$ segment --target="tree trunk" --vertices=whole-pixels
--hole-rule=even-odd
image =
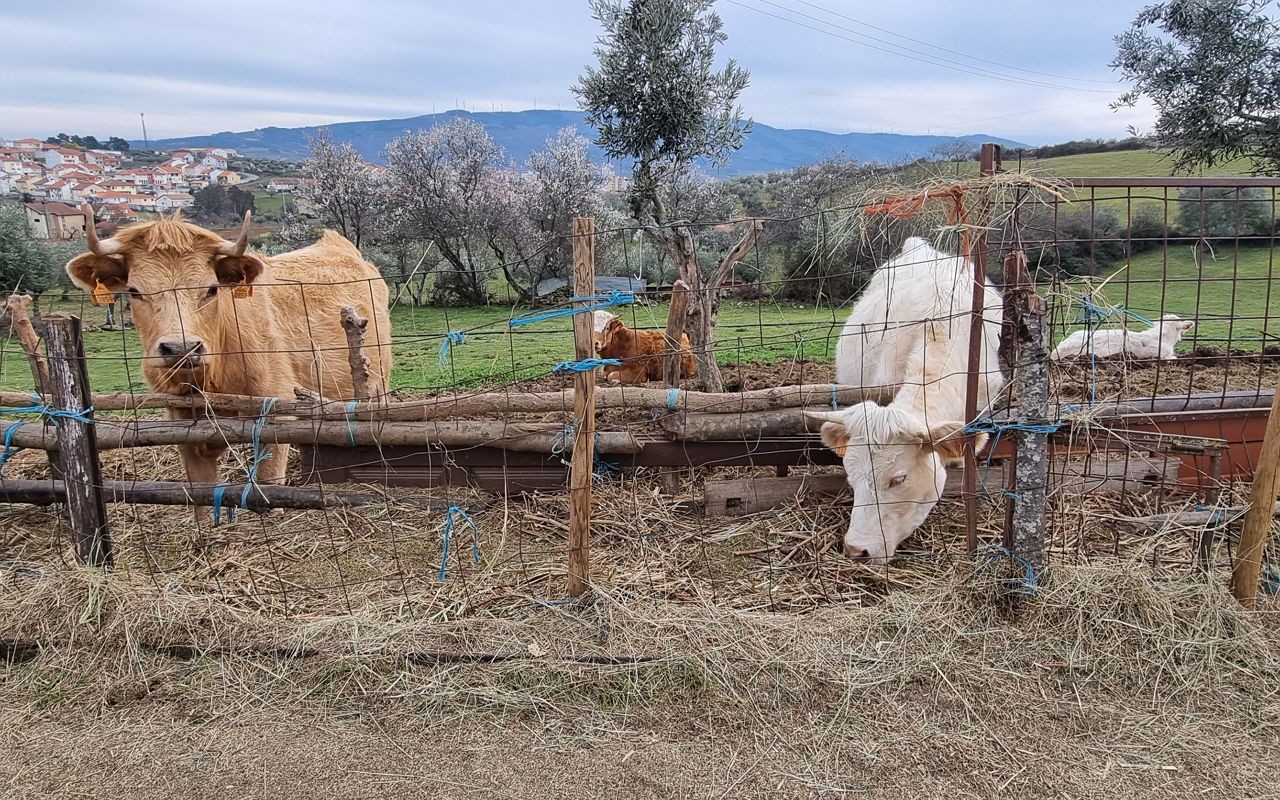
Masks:
[[[661,232],[646,228],[645,233],[652,243],[671,256],[680,277],[689,288],[688,318],[685,331],[688,335],[699,374],[693,385],[700,385],[706,392],[724,392],[724,385],[716,360],[714,328],[720,305],[720,288],[731,273],[735,265],[754,247],[763,230],[763,222],[753,219],[750,228],[727,254],[709,281],[703,281],[698,268],[695,245],[689,227],[676,225]]]

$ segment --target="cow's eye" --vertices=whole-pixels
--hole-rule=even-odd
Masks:
[[[894,488],[902,484],[906,480],[907,476],[906,474],[901,474],[894,477],[890,480],[888,484],[888,488]]]
[[[143,297],[142,293],[135,287],[131,285],[126,287],[128,292],[133,299],[142,299]]]
[[[211,298],[217,295],[220,287],[216,284],[209,287],[206,294],[206,298]]]

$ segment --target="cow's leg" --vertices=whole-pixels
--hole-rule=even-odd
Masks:
[[[287,470],[290,446],[286,444],[272,444],[265,447],[266,452],[271,456],[261,462],[258,472],[258,482],[265,484],[284,484]]]
[[[196,486],[211,486],[218,484],[220,460],[227,448],[223,446],[202,443],[181,445],[180,450],[189,483]]]
[[[219,463],[227,448],[223,445],[208,443],[178,445],[187,479],[190,484],[211,486],[218,484]],[[167,417],[171,420],[188,420],[193,418],[192,412],[188,409],[175,409],[167,409]]]

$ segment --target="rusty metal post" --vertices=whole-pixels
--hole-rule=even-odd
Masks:
[[[967,423],[973,422],[978,414],[977,401],[983,343],[983,311],[985,300],[986,268],[986,222],[989,216],[992,200],[988,195],[984,200],[971,255],[974,266],[974,281],[971,311],[970,340],[965,410]],[[977,550],[977,490],[978,468],[973,436],[966,438],[964,453],[963,493],[965,509],[967,550],[972,554]],[[999,145],[988,143],[982,145],[980,156],[980,175],[985,176],[993,175],[1000,170],[1001,150]]]

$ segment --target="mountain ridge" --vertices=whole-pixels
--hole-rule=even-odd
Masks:
[[[480,121],[511,158],[522,166],[530,153],[544,146],[546,139],[569,125],[594,142],[595,134],[581,111],[532,110],[509,112],[473,112],[454,110],[406,118],[348,122],[292,128],[269,127],[237,132],[226,131],[205,135],[153,140],[145,144],[154,149],[169,150],[187,147],[231,147],[248,157],[300,160],[308,154],[307,138],[325,127],[336,142],[351,142],[366,160],[381,164],[387,141],[409,130],[425,129],[460,115]],[[722,177],[790,169],[809,164],[838,153],[866,162],[896,163],[922,156],[938,145],[962,141],[975,147],[988,140],[1010,147],[1026,146],[1008,139],[986,135],[946,136],[881,133],[837,133],[808,129],[783,129],[756,122],[742,149],[733,155],[726,166],[707,170]],[[598,162],[607,160],[594,145],[591,154]],[[145,146],[143,142],[130,142],[135,147]]]

